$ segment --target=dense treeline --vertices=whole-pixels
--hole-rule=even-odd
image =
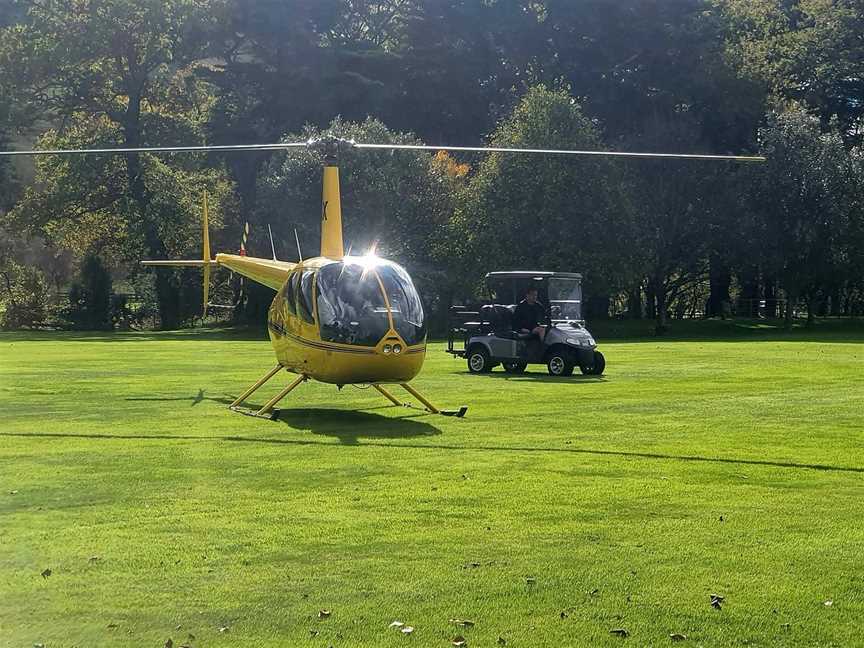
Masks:
[[[860,150],[864,107],[864,8],[855,0],[365,0],[9,0],[0,6],[0,147],[74,148],[153,145],[250,143],[305,138],[328,130],[357,140],[718,153],[763,153],[770,160],[764,165],[680,161],[576,159],[351,152],[342,163],[346,238],[357,250],[372,246],[409,266],[439,324],[450,302],[470,296],[487,270],[526,267],[584,272],[589,317],[652,317],[661,331],[676,316],[773,316],[860,315],[864,310],[864,164]],[[62,324],[105,327],[154,323],[169,328],[193,321],[201,280],[192,272],[142,272],[135,261],[143,257],[198,256],[200,196],[209,192],[215,247],[237,249],[243,221],[251,222],[250,252],[268,255],[267,225],[271,223],[281,258],[295,258],[294,228],[305,251],[317,248],[320,159],[306,152],[97,156],[0,162],[0,318],[5,326]],[[245,287],[237,318],[258,316],[268,295]],[[218,299],[237,302],[238,284],[223,277]],[[52,294],[69,296],[59,310]],[[112,293],[135,294],[134,304]]]

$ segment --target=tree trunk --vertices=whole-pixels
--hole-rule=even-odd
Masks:
[[[159,236],[157,223],[150,212],[150,198],[142,167],[140,153],[127,153],[125,157],[127,166],[127,181],[130,195],[137,205],[144,233],[146,252],[149,258],[159,259],[166,257],[166,249]],[[156,269],[155,284],[160,323],[162,329],[171,329],[179,327],[179,285],[175,271],[168,269]],[[141,93],[130,93],[128,105],[122,120],[125,147],[137,148],[142,146],[141,120]]]
[[[663,335],[668,331],[667,312],[667,299],[668,297],[665,283],[661,277],[655,277],[653,281],[652,292],[653,292],[656,305],[656,318],[655,331],[656,335]]]
[[[723,306],[731,301],[730,289],[731,285],[731,273],[727,265],[716,255],[712,255],[710,262],[709,275],[709,283],[710,291],[709,298],[706,304],[706,317],[725,317],[728,308]]]
[[[778,298],[777,285],[775,279],[766,279],[764,287],[764,295],[766,307],[765,310],[765,316],[772,319],[776,319],[778,316]]]
[[[787,330],[791,330],[793,326],[793,316],[794,304],[795,300],[791,294],[790,295],[787,290],[786,297],[786,302],[785,315],[784,326]]]
[[[643,315],[642,286],[641,288],[641,282],[628,292],[628,308],[627,315],[628,319],[632,319],[637,320],[642,319]]]
[[[656,319],[656,312],[657,314],[655,295],[652,284],[650,281],[646,287],[646,310],[645,317],[649,319]]]

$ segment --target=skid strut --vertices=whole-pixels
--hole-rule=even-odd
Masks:
[[[450,416],[463,417],[467,411],[467,407],[463,406],[456,410],[440,410],[408,383],[399,383],[399,385],[418,400],[429,413]],[[400,401],[380,384],[372,384],[375,389],[396,406],[411,406]]]
[[[300,384],[309,378],[304,374],[298,375],[296,379],[257,411],[246,410],[241,407],[242,403],[280,371],[284,367],[280,364],[278,364],[243,393],[229,406],[231,410],[246,414],[257,416],[265,416],[271,413],[275,405]]]

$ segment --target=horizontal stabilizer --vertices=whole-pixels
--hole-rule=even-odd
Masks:
[[[142,265],[147,266],[180,267],[203,267],[206,263],[202,258],[197,260],[146,260],[141,262]],[[214,260],[209,263],[216,263],[216,261]]]
[[[140,262],[145,266],[168,267],[208,267],[212,266],[225,267],[234,272],[278,291],[282,286],[296,263],[222,253],[218,253],[214,259],[207,263],[203,260],[148,260]]]

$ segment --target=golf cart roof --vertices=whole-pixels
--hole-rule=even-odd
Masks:
[[[584,277],[579,273],[541,271],[521,271],[501,271],[491,272],[486,275],[486,279],[545,279],[554,278],[581,279]]]

